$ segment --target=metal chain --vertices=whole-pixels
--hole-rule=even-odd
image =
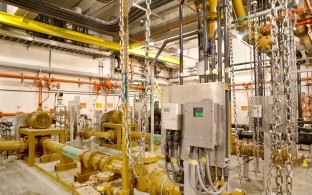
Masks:
[[[126,151],[129,162],[130,165],[133,170],[134,174],[135,172],[135,167],[134,169],[135,161],[132,154],[131,147],[132,140],[131,139],[131,130],[129,116],[129,106],[128,108],[129,100],[129,95],[128,97],[129,89],[129,83],[128,78],[129,70],[128,66],[129,58],[128,48],[129,44],[128,19],[128,1],[126,0],[120,0],[120,19],[119,24],[120,30],[119,35],[120,33],[120,54],[122,70],[122,88],[121,95],[123,104],[122,107],[122,116],[123,120],[122,127],[124,129],[125,135],[121,135],[125,137]]]
[[[289,18],[287,6],[289,2],[287,0],[284,2],[283,13],[282,24],[284,29],[283,30],[283,42],[282,46],[285,68],[285,88],[287,105],[286,112],[286,121],[287,121],[285,130],[286,140],[286,144],[287,158],[285,162],[286,174],[286,190],[288,195],[292,195],[292,178],[293,174],[292,171],[293,167],[292,158],[292,151],[293,141],[294,137],[292,137],[293,128],[296,128],[296,116],[293,111],[296,111],[296,106],[292,105],[295,101],[293,90],[293,83],[295,82],[289,74],[292,70],[296,68],[295,62],[293,59],[295,51],[294,39],[293,34],[293,28]]]
[[[279,61],[279,56],[278,39],[277,34],[278,36],[278,28],[276,20],[277,15],[277,11],[275,7],[277,0],[271,0],[271,11],[270,20],[272,24],[271,32],[272,46],[271,52],[272,82],[273,108],[272,106],[273,112],[272,131],[270,132],[271,150],[270,154],[271,160],[269,166],[266,194],[268,195],[271,194],[272,188],[271,183],[272,171],[274,163],[276,164],[277,174],[281,173],[281,167],[272,156],[273,156],[273,151],[278,150],[278,160],[280,160],[280,152],[281,148],[277,147],[281,145],[281,134],[278,130],[281,124],[281,118],[279,114],[281,107],[280,93],[281,89],[281,83],[280,79],[281,73],[281,69]],[[281,177],[276,177],[277,193],[282,193],[281,189],[281,185],[282,179]]]
[[[236,146],[235,144],[236,150],[237,160],[238,164],[238,168],[239,176],[240,186],[243,192],[245,192],[243,185],[242,166],[241,160],[240,157],[240,151],[238,134],[237,127],[238,122],[237,121],[237,107],[236,90],[235,83],[234,64],[233,45],[232,39],[233,41],[234,37],[229,31],[230,35],[229,40],[230,60],[231,81],[232,96],[233,102],[234,125],[235,126],[236,134]],[[226,0],[226,5],[224,6],[228,6],[228,15],[229,21],[226,21],[229,23],[225,24],[231,26],[232,20],[233,20],[231,12],[232,12],[232,1],[228,0]]]
[[[259,68],[258,57],[259,53],[258,52],[259,24],[258,18],[256,16],[253,21],[254,35],[254,41],[255,39],[254,48],[254,57],[255,67],[254,67],[256,71],[254,82],[255,81],[254,87],[255,85],[255,90],[260,90],[259,75],[259,71],[258,73]],[[259,105],[261,105],[259,97],[256,97],[257,94],[255,92],[255,103],[257,107],[256,114],[256,119],[254,131],[254,145],[258,146],[260,147],[259,143],[260,129],[261,131],[260,122],[261,117],[260,114],[260,109]],[[252,154],[255,156],[254,161],[254,173],[256,177],[259,171],[259,150],[257,150]],[[253,9],[253,13],[257,13],[257,1],[253,1],[252,3]]]
[[[141,175],[144,169],[144,163],[146,144],[146,137],[148,125],[148,110],[149,100],[148,87],[150,84],[150,75],[149,71],[150,67],[149,53],[150,35],[150,28],[151,22],[150,18],[151,14],[151,10],[150,6],[151,4],[151,0],[146,0],[146,21],[145,42],[145,57],[144,72],[145,78],[143,96],[143,102],[144,100],[143,109],[143,117],[141,133],[141,137],[138,156],[137,155],[138,164],[141,164],[139,175]]]
[[[151,11],[150,7],[151,3],[151,0],[146,0],[146,6],[147,4],[146,13],[146,36],[145,59],[144,72],[146,76],[145,79],[143,96],[144,100],[143,111],[143,118],[142,125],[141,138],[139,146],[139,151],[135,159],[131,149],[132,148],[131,129],[129,122],[128,97],[129,86],[128,85],[128,72],[129,72],[127,63],[122,63],[123,71],[122,99],[124,103],[122,108],[123,114],[123,122],[122,126],[125,130],[126,150],[129,161],[131,167],[135,177],[140,177],[143,172],[144,168],[144,163],[146,144],[146,138],[148,119],[148,108],[149,98],[148,94],[149,76],[149,53],[150,31],[150,19]],[[122,0],[120,0],[120,10],[121,16],[119,24],[120,26],[120,48],[121,46],[120,54],[122,61],[129,62],[129,55],[128,51],[129,43],[128,20],[128,3],[129,2],[125,1],[125,6],[123,6]],[[136,165],[141,165],[138,173],[136,167]]]

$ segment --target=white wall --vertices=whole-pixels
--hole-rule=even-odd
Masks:
[[[27,112],[31,112],[37,109],[38,100],[38,96],[36,92],[38,89],[31,80],[24,80],[23,82],[19,79],[0,78],[0,112],[17,112],[17,106],[21,107],[20,111]],[[25,64],[32,65],[49,66],[49,49],[42,48],[32,46],[28,48],[24,45],[7,41],[0,40],[0,61],[5,61]],[[98,73],[98,67],[99,61],[104,59],[93,59],[92,57],[53,50],[51,52],[51,67],[66,69],[69,71],[74,70],[87,72]],[[92,115],[94,108],[94,101],[97,97],[94,95],[67,94],[71,91],[82,92],[94,92],[93,86],[89,85],[82,85],[66,83],[60,83],[60,91],[65,91],[64,99],[64,103],[66,106],[68,101],[73,100],[75,96],[80,96],[80,101],[86,103],[87,103],[87,108],[82,110],[83,113]],[[14,70],[0,69],[2,73],[22,74],[26,75],[35,76],[36,73],[18,70]],[[54,94],[50,94],[50,97],[44,102],[43,107],[46,108],[53,108],[54,102]],[[104,61],[104,74],[110,74],[110,59],[107,57]],[[117,107],[118,97],[114,96],[108,96],[108,103],[111,103]],[[51,75],[51,77],[73,79],[77,80],[80,78],[55,75]],[[100,95],[96,101],[104,104],[104,95]],[[48,74],[39,73],[39,76],[48,76]],[[48,93],[44,93],[43,98],[44,100],[48,95]],[[88,78],[82,78],[80,79],[89,81]]]

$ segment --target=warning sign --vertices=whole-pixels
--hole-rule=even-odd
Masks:
[[[96,109],[98,110],[102,109],[103,105],[102,107],[102,103],[96,103]]]

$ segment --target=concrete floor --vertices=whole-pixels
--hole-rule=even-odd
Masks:
[[[48,177],[44,175],[36,169],[27,165],[24,161],[16,160],[16,157],[12,156],[9,156],[9,159],[3,160],[3,165],[0,169],[0,194],[3,195],[71,195],[71,192],[66,190]]]
[[[0,167],[0,195],[68,195],[72,193],[64,188],[59,184],[41,172],[39,172],[37,168],[28,166],[24,161],[18,160],[14,156],[10,156],[9,159],[3,161],[4,167]],[[294,168],[293,187],[293,195],[312,195],[312,168],[303,168],[298,166]],[[250,165],[250,179],[243,179],[243,184],[246,191],[249,195],[263,194],[263,176],[261,172],[256,178],[253,172],[253,163],[251,160]],[[53,174],[57,174],[69,183],[73,182],[73,174],[79,170],[77,169],[70,170],[63,172],[57,173],[53,171],[55,162],[50,162],[52,163],[39,164],[40,167],[45,169]],[[236,156],[231,156],[231,162],[230,181],[228,191],[239,187],[239,181]],[[260,160],[260,166],[263,170],[263,161]],[[135,192],[136,195],[146,194],[147,193]],[[274,177],[272,177],[272,184],[276,183]]]
[[[293,169],[293,195],[312,195],[312,166],[309,168],[304,168],[296,164]],[[254,170],[253,161],[250,161],[249,166],[249,179],[243,179],[243,186],[246,191],[248,195],[256,195],[265,194],[264,192],[263,173],[263,169],[269,167],[263,167],[263,162],[264,161],[260,160],[260,172],[256,177],[253,170]],[[238,188],[240,188],[239,181],[237,157],[235,156],[231,156],[230,167],[231,167],[230,176],[230,180],[229,189],[232,190]],[[284,167],[282,172],[283,176],[283,191],[286,195],[286,187],[285,183],[286,181],[285,177],[286,173]],[[271,179],[273,191],[275,190],[275,169],[273,168],[272,176]],[[243,174],[243,169],[242,172]]]

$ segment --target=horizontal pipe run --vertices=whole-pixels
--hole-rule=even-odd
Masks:
[[[64,145],[66,146],[62,147],[61,154],[64,156],[69,158],[73,160],[79,161],[79,154],[80,156],[83,151],[82,149],[81,151],[81,149],[70,146]]]
[[[0,118],[3,117],[13,117],[20,114],[28,114],[26,113],[20,112],[10,113],[0,112]]]
[[[62,79],[51,77],[52,78],[45,77],[33,76],[25,75],[21,75],[4,73],[0,73],[0,77],[7,78],[25,79],[30,80],[40,80],[50,82],[72,83],[77,84],[82,84],[93,85],[96,87],[101,87],[109,89],[114,88],[120,88],[121,86],[120,84],[107,80],[103,82],[89,81],[74,80],[68,79]],[[137,85],[133,84],[128,86],[131,89],[142,90],[143,88],[143,86],[141,85]]]
[[[57,68],[48,67],[37,65],[33,65],[23,64],[11,62],[0,61],[0,68],[6,68],[24,70],[31,71],[35,71],[41,73],[47,73],[60,75],[69,76],[81,77],[97,79],[109,79],[116,80],[119,78],[117,77],[109,77],[102,74],[93,73],[89,72],[84,72],[80,71],[72,70]]]
[[[27,143],[26,143],[22,140],[3,140],[5,141],[0,141],[0,152],[7,151],[15,151],[22,152],[28,147]]]
[[[243,21],[251,19],[262,16],[268,14],[272,11],[272,9],[268,9],[260,12],[258,12],[254,14],[249,15],[244,17],[238,18],[232,21],[232,24],[239,23],[243,22]],[[284,6],[280,6],[276,7],[273,9],[277,9],[277,11],[281,10],[283,7]]]

